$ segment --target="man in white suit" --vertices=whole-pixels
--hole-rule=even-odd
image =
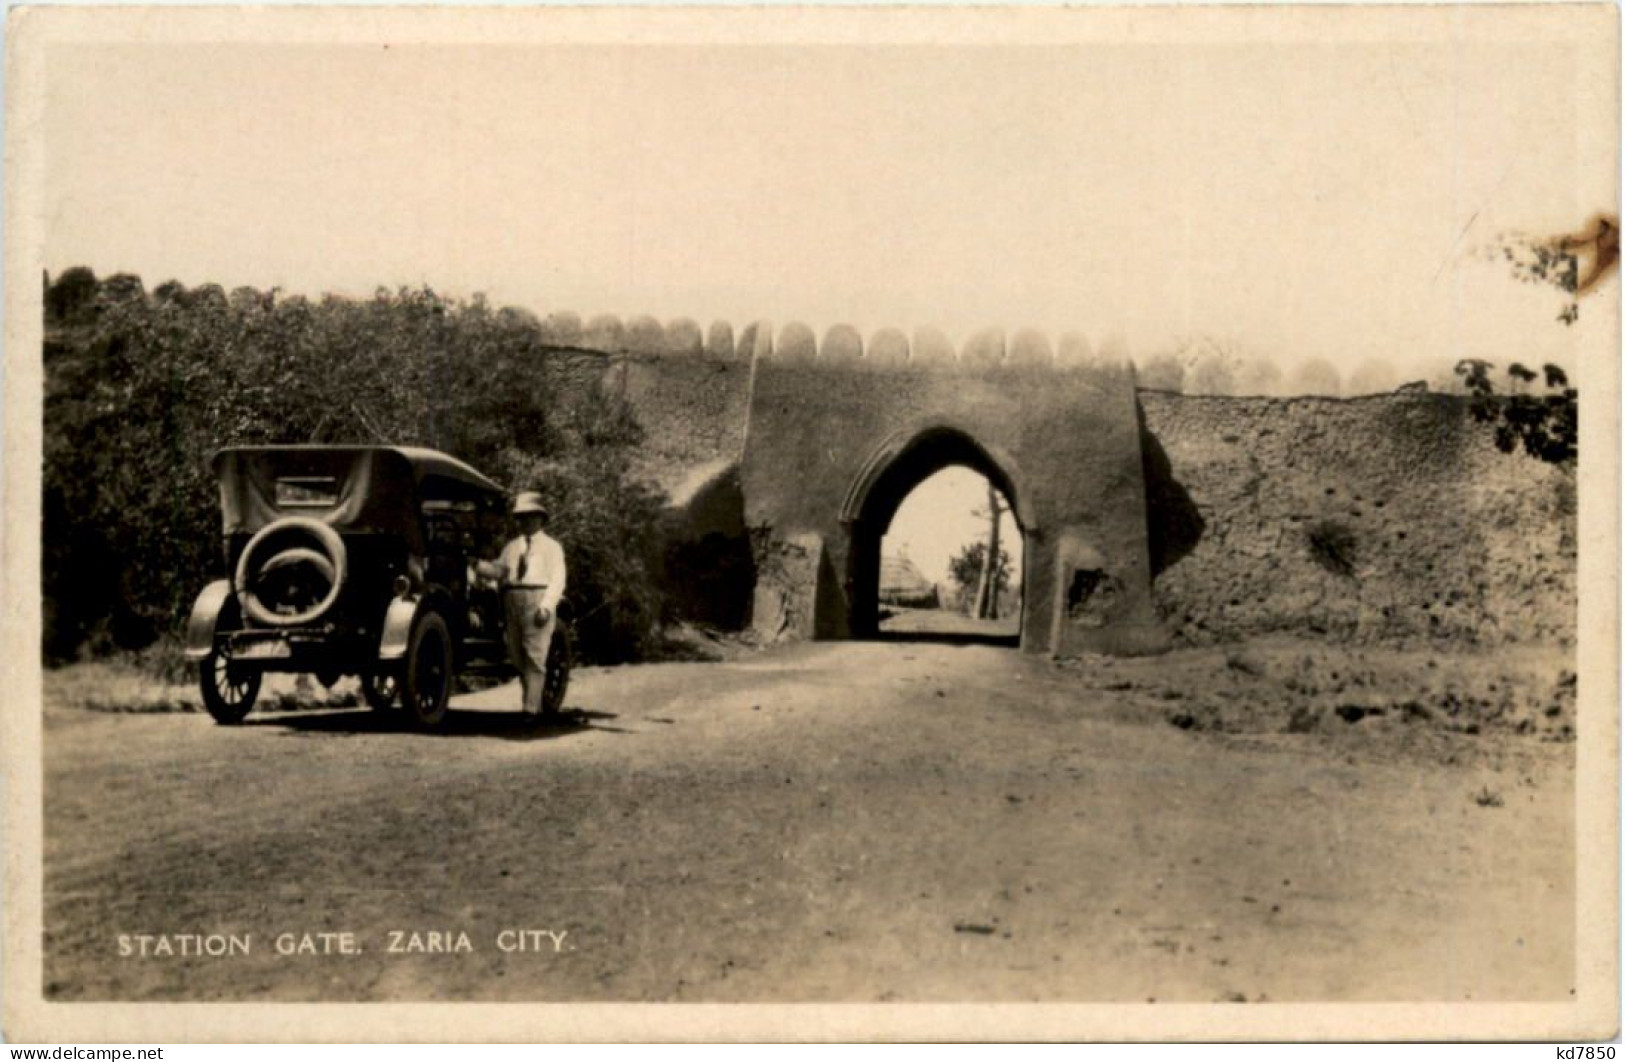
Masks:
[[[512,513],[520,534],[504,547],[497,562],[498,576],[503,590],[506,641],[510,660],[521,675],[524,712],[534,721],[541,718],[544,707],[546,661],[557,622],[556,612],[566,586],[566,567],[562,546],[544,532],[549,512],[537,492],[520,492],[513,503]]]

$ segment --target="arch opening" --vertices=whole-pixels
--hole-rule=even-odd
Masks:
[[[959,429],[937,427],[889,441],[871,460],[849,494],[843,517],[850,533],[847,583],[852,635],[856,637],[914,640],[978,641],[1015,646],[1020,644],[1028,520],[1013,469]],[[997,549],[994,565],[986,564],[990,549]]]

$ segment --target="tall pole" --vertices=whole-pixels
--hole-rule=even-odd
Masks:
[[[1001,555],[1000,534],[1003,510],[999,503],[999,496],[990,482],[988,489],[989,505],[991,513],[988,556],[985,569],[989,572],[988,583],[988,605],[985,618],[995,620],[999,618],[1000,572],[1000,559]]]
[[[1000,505],[998,493],[992,483],[987,483],[988,500],[989,530],[984,559],[979,579],[974,614],[977,619],[997,619],[999,590],[997,572],[1000,547],[1000,524],[1003,510]]]

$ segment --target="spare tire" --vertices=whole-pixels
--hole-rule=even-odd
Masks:
[[[328,612],[337,601],[347,576],[347,551],[341,537],[326,523],[310,517],[290,516],[272,522],[252,537],[239,556],[233,585],[245,615],[259,624],[277,627],[299,626],[313,622]],[[261,576],[296,565],[308,565],[327,581],[328,588],[324,596],[307,607],[290,612],[273,610],[260,600],[254,586]]]

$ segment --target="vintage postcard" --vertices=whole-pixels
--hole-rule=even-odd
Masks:
[[[13,9],[7,59],[4,1035],[12,1041],[679,1039],[1599,1039],[1618,1032],[1619,14],[1612,4],[1493,6],[1001,9]]]

